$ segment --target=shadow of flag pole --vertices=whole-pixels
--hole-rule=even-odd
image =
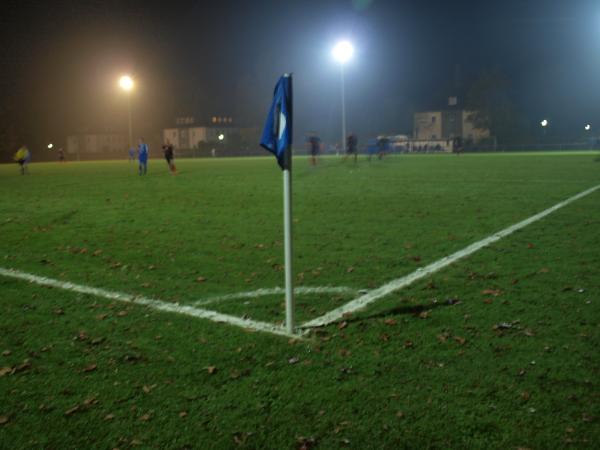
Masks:
[[[292,74],[284,74],[276,84],[272,103],[262,135],[260,145],[275,155],[279,164],[283,171],[284,223],[284,254],[286,319],[286,329],[288,333],[295,333],[295,312],[292,269],[293,253],[292,224],[292,148],[293,126]]]

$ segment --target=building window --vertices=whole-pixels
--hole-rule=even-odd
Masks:
[[[437,138],[438,137],[434,134],[432,134],[431,138],[432,140],[436,140]]]
[[[216,123],[217,121],[217,117],[214,117],[213,115],[212,119],[212,123]]]
[[[437,117],[433,116],[431,118],[431,123],[434,124],[436,123],[436,118]]]

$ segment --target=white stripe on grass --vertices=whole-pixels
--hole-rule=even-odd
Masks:
[[[504,229],[484,239],[474,243],[463,249],[421,268],[406,276],[391,281],[378,288],[368,292],[334,310],[303,324],[301,328],[310,328],[328,325],[339,320],[347,314],[351,314],[388,295],[436,272],[463,258],[468,256],[489,245],[545,217],[559,209],[600,189],[600,184],[563,201],[531,217]]]
[[[39,276],[19,271],[0,267],[0,275],[23,280],[36,284],[94,296],[126,303],[142,305],[158,311],[174,313],[225,323],[245,329],[265,332],[288,337],[297,337],[297,335],[290,334],[282,327],[274,324],[246,319],[217,312],[163,301],[156,299],[149,298],[82,285]]]
[[[273,288],[264,288],[251,291],[222,295],[199,300],[193,304],[197,306],[233,300],[244,299],[249,299],[274,295],[281,295],[285,294],[285,289],[280,287],[275,287]],[[294,288],[294,293],[297,295],[316,294],[355,294],[361,291],[359,290],[348,287],[318,286],[315,287],[302,286]]]

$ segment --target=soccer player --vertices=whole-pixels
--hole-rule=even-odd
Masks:
[[[357,163],[358,143],[358,139],[355,133],[354,134],[353,132],[348,135],[346,143],[346,153],[344,157],[344,162],[349,156],[350,158],[353,154],[354,156],[354,162]]]
[[[129,162],[135,161],[135,157],[136,153],[135,148],[132,146],[128,151],[129,158]]]
[[[23,145],[15,154],[13,158],[20,166],[21,175],[25,175],[28,171],[27,170],[27,165],[31,159],[31,154],[27,146]]]
[[[315,134],[309,136],[308,141],[309,151],[311,156],[310,159],[310,164],[316,167],[317,161],[317,157],[320,151],[321,145],[321,141],[319,137]]]
[[[177,174],[176,167],[173,161],[174,159],[174,150],[172,145],[167,141],[162,147],[163,152],[169,168],[172,174],[176,175]]]
[[[141,136],[139,139],[138,151],[139,171],[139,175],[146,175],[147,171],[147,167],[148,155],[149,151],[148,146],[144,141],[144,140]]]
[[[58,153],[59,158],[59,162],[64,163],[65,161],[65,157],[64,150],[61,148],[59,148]]]

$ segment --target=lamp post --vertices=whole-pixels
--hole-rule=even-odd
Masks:
[[[129,143],[129,149],[133,148],[133,140],[132,119],[131,96],[131,92],[134,87],[134,82],[132,78],[127,75],[123,75],[119,80],[119,86],[126,92],[127,96],[128,107]]]
[[[542,131],[544,142],[545,140],[547,128],[549,124],[549,122],[547,119],[543,119],[540,123],[540,124],[542,128],[543,132]]]
[[[342,137],[341,148],[344,149],[346,137],[346,123],[345,100],[345,89],[344,66],[352,57],[354,53],[354,49],[352,45],[349,41],[341,41],[336,44],[332,50],[332,55],[336,61],[340,64],[341,82],[341,98],[342,120]]]

